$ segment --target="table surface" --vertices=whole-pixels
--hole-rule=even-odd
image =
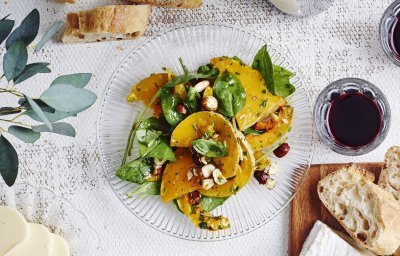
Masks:
[[[265,0],[204,0],[204,6],[197,10],[181,10],[154,8],[146,36],[135,41],[113,42],[90,44],[66,45],[56,41],[50,42],[40,53],[31,55],[30,61],[47,61],[51,63],[52,74],[39,75],[19,87],[30,96],[39,95],[57,75],[79,72],[92,72],[94,76],[88,87],[101,98],[110,77],[121,61],[132,49],[146,38],[166,29],[189,23],[222,22],[253,29],[282,49],[302,71],[313,105],[319,92],[331,82],[344,77],[359,77],[370,81],[376,85],[386,94],[392,109],[392,127],[386,140],[374,151],[361,157],[345,157],[332,152],[316,138],[313,163],[343,162],[382,161],[385,150],[392,145],[400,143],[396,125],[399,121],[400,75],[399,69],[387,59],[379,43],[379,21],[390,0],[337,0],[331,8],[317,16],[302,18],[284,15]],[[210,255],[286,255],[288,250],[288,236],[289,208],[285,210],[269,223],[248,235],[226,241],[206,243],[181,240],[161,233],[144,224],[130,213],[115,196],[104,175],[97,146],[97,119],[100,99],[91,108],[76,118],[67,119],[77,130],[77,138],[69,138],[48,134],[33,145],[28,145],[12,139],[20,157],[20,172],[17,182],[24,182],[50,189],[69,200],[88,217],[89,221],[99,232],[102,245],[108,255]],[[125,3],[119,0],[78,0],[79,5],[60,4],[55,0],[0,0],[0,17],[10,13],[19,22],[34,8],[38,8],[41,15],[41,25],[39,37],[56,21],[64,18],[67,12],[81,10],[107,4]],[[1,46],[0,55],[4,55],[5,49]]]

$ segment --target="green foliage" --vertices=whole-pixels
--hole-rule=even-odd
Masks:
[[[18,107],[0,106],[0,116],[11,116],[9,120],[2,118],[0,124],[0,173],[7,185],[12,186],[14,183],[18,173],[18,157],[17,153],[12,145],[3,135],[7,132],[22,141],[28,143],[33,143],[39,139],[42,133],[49,132],[71,137],[75,137],[76,133],[74,128],[70,124],[62,122],[56,122],[68,117],[74,116],[90,107],[95,101],[97,97],[95,94],[83,88],[88,84],[91,78],[91,74],[85,73],[65,75],[56,78],[48,89],[44,91],[40,98],[33,98],[25,94],[14,89],[8,89],[13,86],[8,85],[4,88],[0,88],[0,93],[7,93],[12,96],[18,97]],[[21,23],[19,27],[12,31],[15,22],[8,19],[8,16],[0,20],[0,44],[6,41],[6,53],[3,58],[3,67],[4,75],[7,79],[9,83],[16,85],[25,81],[37,74],[42,73],[50,73],[49,63],[41,62],[27,64],[28,60],[28,53],[27,48],[34,40],[38,33],[40,21],[39,13],[35,8]],[[62,26],[64,22],[57,22],[50,29],[36,47],[36,51],[40,50],[45,44]],[[20,121],[17,119],[24,116],[44,124],[34,125]],[[2,122],[8,122],[12,124],[7,130],[1,127]]]
[[[198,105],[198,99],[200,96],[198,92],[191,86],[190,86],[188,90],[188,94],[186,99],[184,103],[186,107],[187,107],[191,114],[192,113],[197,112],[199,108]]]
[[[163,111],[165,118],[170,125],[174,127],[180,123],[184,118],[185,116],[178,112],[177,109],[178,104],[181,103],[181,99],[178,97],[172,94],[171,89],[163,88],[162,91],[160,98],[161,98],[161,103]]]
[[[220,197],[222,198],[212,197],[202,196],[202,199],[200,203],[201,208],[206,211],[209,212],[213,210],[224,203],[229,197]]]
[[[215,141],[210,139],[198,139],[194,141],[193,141],[192,145],[195,150],[200,154],[209,157],[214,157],[212,158],[219,157],[224,157],[228,155],[227,147],[226,142]]]
[[[159,181],[155,181],[157,182],[146,182],[140,185],[133,191],[127,194],[128,198],[130,198],[134,196],[135,195],[143,195],[141,196],[150,195],[160,195],[161,182]]]
[[[47,42],[64,27],[65,23],[66,22],[59,20],[61,21],[58,21],[51,27],[40,41],[36,46],[35,49],[35,53],[36,53],[42,49]]]
[[[147,160],[142,158],[138,158],[140,159],[137,159],[127,163],[118,169],[116,173],[116,176],[121,179],[125,181],[134,182],[132,183],[142,184],[146,182],[146,178],[150,175],[152,168],[151,164],[149,164]]]

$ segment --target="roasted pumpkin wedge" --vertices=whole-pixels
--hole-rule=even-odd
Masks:
[[[174,147],[191,147],[194,140],[202,138],[209,131],[210,127],[219,135],[218,140],[222,142],[225,141],[227,145],[228,157],[213,158],[217,166],[219,166],[224,177],[228,178],[236,176],[236,171],[239,161],[239,145],[234,132],[234,129],[230,122],[221,115],[217,113],[208,111],[201,111],[193,114],[188,117],[175,128],[171,136],[170,145]]]
[[[163,173],[161,185],[160,195],[163,202],[168,202],[190,192],[197,190],[201,188],[200,182],[195,182],[195,180],[189,181],[187,175],[189,169],[195,167],[195,165],[192,160],[192,154],[188,148],[178,148],[175,152],[176,157],[176,161],[167,165]]]
[[[259,151],[270,146],[280,139],[287,132],[290,127],[293,116],[293,107],[283,107],[279,114],[278,119],[274,127],[266,132],[262,134],[258,135],[249,134],[245,137],[249,143],[254,151]]]
[[[205,211],[199,206],[192,206],[189,201],[189,197],[187,194],[178,198],[176,201],[180,211],[188,217],[196,227],[203,229],[213,230],[217,230],[229,228],[230,226],[228,218],[221,216],[214,216],[209,212]]]
[[[167,83],[171,76],[167,73],[159,73],[157,74],[153,74],[132,87],[131,92],[126,99],[128,102],[141,101],[146,105],[148,105],[153,97],[159,89],[159,88],[163,86]],[[160,116],[162,109],[159,103],[159,99],[156,99],[151,106],[154,112],[154,116]]]
[[[237,77],[244,87],[246,94],[246,103],[242,110],[235,116],[240,130],[242,131],[254,125],[258,121],[275,111],[281,106],[285,105],[286,101],[283,97],[275,96],[268,92],[265,82],[260,72],[245,64],[237,60],[226,57],[211,58],[211,64],[222,72],[228,71]]]
[[[199,192],[203,195],[211,197],[228,197],[235,194],[248,183],[253,175],[254,168],[255,164],[255,160],[253,154],[253,152],[250,146],[244,139],[241,143],[243,158],[237,170],[237,176],[229,181],[223,185],[215,185],[208,190],[200,189]]]

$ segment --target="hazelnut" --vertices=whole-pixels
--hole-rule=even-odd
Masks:
[[[203,98],[202,102],[202,106],[205,110],[212,111],[216,111],[218,107],[218,102],[216,98],[212,96],[207,96]]]
[[[208,164],[204,166],[201,169],[203,176],[206,178],[210,177],[210,176],[216,168],[215,167],[213,164]]]
[[[192,205],[198,205],[200,202],[201,198],[201,194],[197,191],[192,191],[194,192],[189,193],[189,203]]]
[[[255,171],[254,174],[255,179],[260,183],[258,184],[264,184],[262,185],[266,184],[269,177],[268,178],[268,174],[263,171]]]
[[[227,180],[223,175],[219,169],[214,169],[212,174],[213,176],[213,178],[216,184],[220,185],[224,185],[227,181]]]
[[[201,184],[203,189],[205,190],[209,190],[210,188],[214,186],[214,180],[212,179],[206,179],[202,180]]]
[[[210,81],[206,80],[204,80],[196,84],[193,88],[195,91],[199,93],[203,91],[210,85]]]
[[[179,103],[177,106],[177,110],[180,114],[185,115],[187,114],[187,110],[186,106],[182,103]]]
[[[289,152],[290,148],[290,147],[288,143],[284,143],[282,144],[277,148],[273,151],[274,155],[279,158],[282,158],[283,157]]]
[[[266,186],[269,190],[273,190],[271,189],[275,188],[276,184],[276,181],[273,179],[269,178],[270,179],[267,179]]]

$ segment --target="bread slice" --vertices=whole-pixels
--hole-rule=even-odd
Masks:
[[[366,248],[379,255],[386,255],[393,254],[400,245],[400,206],[392,195],[373,183],[373,175],[361,169],[356,165],[353,164],[330,174],[320,181],[317,188],[319,197],[323,203],[331,213],[341,224],[350,235],[357,243]]]
[[[379,180],[379,186],[385,190],[393,195],[396,200],[400,200],[400,147],[394,146],[387,150],[385,157],[385,167],[382,171]]]
[[[76,3],[76,0],[60,0],[61,2],[68,3]]]
[[[145,31],[148,24],[148,20],[151,10],[151,5],[111,5],[96,8],[88,11],[82,11],[78,13],[69,13],[67,16],[67,21],[66,28],[62,37],[62,41],[65,43],[72,43],[95,42],[115,40],[121,40],[132,39],[144,34]]]
[[[166,7],[177,8],[196,8],[201,7],[202,3],[202,0],[129,0],[136,3],[144,4],[148,4],[156,6]]]

